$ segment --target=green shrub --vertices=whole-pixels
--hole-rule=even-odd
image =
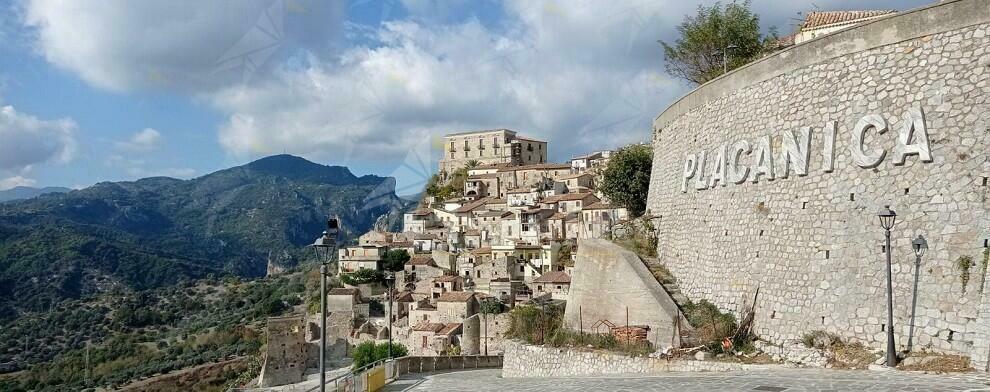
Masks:
[[[366,341],[356,346],[352,353],[353,365],[353,369],[357,369],[380,360],[388,358],[388,343],[383,343],[377,344],[372,341]],[[392,357],[396,358],[408,355],[408,351],[404,345],[392,342]]]
[[[341,282],[348,285],[355,286],[362,284],[375,283],[384,281],[384,275],[381,271],[363,268],[354,272],[341,274],[340,277]]]
[[[531,305],[519,305],[510,312],[510,326],[505,335],[511,338],[520,339],[530,344],[544,344],[548,337],[553,335],[562,325],[563,314],[562,310],[555,306],[550,306],[542,307]]]

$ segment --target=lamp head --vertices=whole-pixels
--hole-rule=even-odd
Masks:
[[[918,235],[918,237],[912,241],[912,246],[916,255],[919,257],[923,256],[927,252],[928,246],[926,239],[922,235]]]
[[[881,225],[885,230],[889,230],[893,227],[896,222],[896,213],[891,209],[889,205],[885,205],[878,213],[878,215]]]

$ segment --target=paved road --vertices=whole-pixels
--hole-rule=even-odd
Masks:
[[[532,392],[595,391],[761,391],[780,392],[813,391],[817,392],[834,391],[990,391],[990,376],[983,374],[970,374],[943,376],[901,372],[847,371],[816,369],[783,369],[779,370],[715,373],[673,373],[668,375],[648,376],[640,375],[578,378],[528,379],[504,379],[500,377],[500,369],[480,370],[405,376],[387,387],[384,391],[482,392],[491,391]]]

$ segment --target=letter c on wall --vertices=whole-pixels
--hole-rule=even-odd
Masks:
[[[877,134],[882,134],[886,132],[888,128],[886,120],[880,114],[869,114],[860,119],[853,128],[852,137],[852,142],[850,146],[850,151],[854,162],[862,168],[875,168],[881,163],[886,155],[886,150],[882,148],[870,151],[865,151],[865,139],[866,131],[872,128],[876,129]]]

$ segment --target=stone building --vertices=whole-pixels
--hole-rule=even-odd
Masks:
[[[550,294],[552,299],[561,299],[566,300],[571,284],[571,277],[565,271],[552,271],[543,274],[532,281],[530,285],[533,293],[537,296],[546,294]]]
[[[654,159],[647,208],[659,220],[658,259],[676,275],[681,291],[694,300],[706,299],[726,310],[738,311],[758,293],[753,332],[773,343],[792,341],[813,330],[823,330],[881,350],[886,343],[886,258],[890,254],[893,265],[894,329],[898,349],[927,350],[969,356],[977,369],[986,370],[990,349],[990,300],[981,267],[967,273],[960,266],[983,262],[990,242],[990,100],[990,7],[982,0],[946,1],[864,22],[767,56],[701,86],[665,109],[654,122]],[[888,250],[876,213],[887,204],[898,214]],[[918,266],[911,244],[921,234],[930,247]]]
[[[467,166],[468,162],[475,161],[481,165],[500,164],[507,164],[515,166],[545,163],[547,159],[547,142],[519,136],[513,131],[505,129],[464,132],[445,135],[443,156],[439,163],[439,170],[443,173],[450,173],[460,168]]]
[[[856,26],[858,24],[863,23],[896,13],[896,11],[890,10],[860,10],[856,11],[814,11],[808,12],[803,22],[794,36],[794,44],[799,44],[809,40]]]
[[[284,317],[268,318],[267,323],[268,342],[266,348],[265,361],[261,371],[259,386],[268,387],[296,383],[302,381],[308,357],[305,336],[305,323],[303,317],[298,315]]]

